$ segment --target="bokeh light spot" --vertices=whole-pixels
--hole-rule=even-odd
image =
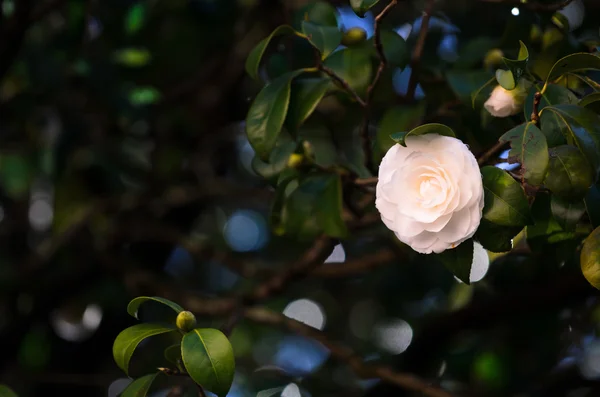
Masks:
[[[392,319],[376,325],[374,331],[376,344],[382,349],[392,354],[399,354],[405,351],[412,341],[413,335],[413,331],[410,325],[405,321],[401,319]]]
[[[283,314],[288,317],[296,320],[316,329],[323,330],[325,323],[325,316],[324,311],[318,303],[308,299],[299,299],[288,304],[286,308],[284,309]]]

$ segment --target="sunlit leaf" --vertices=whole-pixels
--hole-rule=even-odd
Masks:
[[[127,312],[132,316],[138,319],[138,311],[140,306],[145,303],[151,301],[159,303],[169,307],[178,313],[184,310],[181,306],[171,301],[164,298],[158,297],[152,297],[143,296],[132,299],[127,307]]]
[[[544,135],[534,123],[530,122],[521,124],[506,133],[500,137],[500,142],[510,142],[511,148],[508,159],[508,163],[519,163],[521,166],[521,172],[527,182],[534,186],[541,185],[544,180],[548,167],[549,158],[546,140]]]
[[[499,84],[507,90],[511,90],[515,88],[517,83],[526,70],[526,68],[529,58],[529,53],[527,48],[523,42],[519,40],[520,48],[517,59],[514,60],[503,57],[502,59],[508,68],[508,71],[500,70],[496,70],[496,78]]]
[[[600,57],[589,53],[574,53],[566,56],[558,60],[554,65],[550,71],[546,81],[553,81],[566,73],[592,69],[596,70],[600,70]]]
[[[512,178],[508,173],[494,166],[486,166],[481,169],[483,180],[485,205],[483,211],[483,217],[489,221],[498,225],[505,226],[522,226],[533,223],[527,199],[519,183]]]
[[[120,397],[146,397],[153,383],[157,377],[161,373],[157,371],[157,373],[145,375],[135,380],[126,387],[121,394]]]
[[[444,136],[452,137],[456,137],[453,130],[449,127],[443,124],[435,123],[428,123],[415,128],[407,132],[396,132],[390,135],[391,139],[403,146],[406,147],[406,138],[409,136],[415,136],[429,134],[436,134]]]
[[[596,288],[600,290],[600,228],[596,228],[585,240],[580,256],[580,264],[583,274],[589,283]]]
[[[126,374],[129,374],[129,363],[134,352],[140,342],[149,337],[174,331],[177,331],[174,326],[170,327],[156,324],[141,323],[125,329],[115,339],[113,346],[113,356],[116,363]]]
[[[197,328],[185,334],[182,341],[181,348],[183,362],[188,373],[193,380],[205,389],[214,393],[220,397],[225,397],[229,391],[233,381],[235,368],[235,361],[233,351],[230,343],[226,336],[220,331],[216,329],[204,328]]]

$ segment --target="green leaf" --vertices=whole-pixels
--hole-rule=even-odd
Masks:
[[[166,360],[174,364],[179,364],[179,363],[181,359],[181,347],[180,343],[169,346],[165,349],[163,354]]]
[[[595,288],[600,289],[600,228],[597,228],[585,239],[580,256],[580,264],[583,274],[590,284],[594,286]]]
[[[155,373],[146,375],[135,380],[126,387],[121,394],[120,397],[145,397],[148,393],[152,384],[160,373],[160,372]]]
[[[306,21],[302,21],[302,31],[307,37],[309,41],[321,54],[321,59],[325,59],[330,54],[340,45],[342,38],[342,32],[336,27],[319,25]]]
[[[177,331],[175,327],[168,327],[161,325],[144,323],[142,324],[137,324],[122,331],[116,338],[113,345],[113,356],[116,363],[128,376],[129,373],[129,362],[135,350],[141,341],[149,337],[173,331]]]
[[[541,250],[548,244],[552,244],[571,239],[576,237],[575,233],[571,232],[565,232],[552,214],[551,205],[551,199],[549,195],[539,193],[534,200],[531,211],[534,220],[534,224],[527,226],[526,233],[528,244],[535,250]]]
[[[600,70],[600,57],[587,53],[576,53],[564,57],[560,59],[554,64],[547,77],[546,82],[552,81],[560,77],[566,73],[592,69],[596,70]]]
[[[381,41],[385,57],[389,64],[403,69],[408,63],[410,59],[410,53],[406,41],[396,32],[388,30],[381,30]]]
[[[282,391],[286,388],[284,387],[278,387],[274,388],[263,390],[257,393],[256,397],[269,397],[280,396]]]
[[[352,47],[343,49],[335,52],[328,57],[324,62],[325,66],[331,68],[334,72],[348,83],[350,87],[356,91],[360,95],[364,94],[371,81],[372,69],[372,65],[370,57],[370,50],[362,47]],[[332,85],[340,91],[346,93],[344,89],[332,81]]]
[[[296,149],[297,143],[293,141],[288,141],[282,142],[280,140],[269,156],[268,162],[264,162],[257,156],[254,157],[251,164],[253,169],[257,174],[266,179],[270,179],[276,177],[286,168],[289,157]]]
[[[315,24],[325,26],[332,26],[337,27],[338,25],[336,14],[336,8],[327,2],[323,1],[313,1],[300,8],[294,13],[294,22],[293,26],[300,30],[302,21],[309,21]]]
[[[338,160],[338,156],[336,144],[334,142],[331,131],[319,120],[311,120],[300,128],[298,135],[298,140],[302,142],[306,141],[310,144],[314,157],[314,162],[321,167],[327,167],[334,166]]]
[[[204,388],[220,397],[225,397],[229,391],[233,381],[235,369],[235,361],[232,347],[226,336],[220,331],[216,329],[205,328],[203,329],[199,328],[186,333],[183,337],[181,346],[183,362],[188,373],[193,380]]]
[[[575,146],[567,145],[563,145],[551,149],[549,152],[550,158],[548,171],[545,183],[546,187],[559,197],[572,200],[581,198],[585,196],[589,187],[591,186],[594,180],[594,175],[593,171],[583,155]]]
[[[259,157],[264,160],[268,159],[269,155],[275,146],[287,114],[289,104],[292,79],[302,73],[302,70],[298,70],[279,77],[268,84],[263,88],[254,100],[249,109],[246,120],[246,131],[249,142]]]
[[[131,6],[127,13],[125,20],[125,29],[128,34],[134,34],[138,32],[142,27],[144,22],[145,16],[146,5],[141,2],[135,4]]]
[[[587,212],[591,223],[594,227],[600,227],[600,188],[597,184],[593,184],[589,190],[584,200],[586,207]]]
[[[530,122],[517,126],[500,137],[500,142],[510,142],[511,148],[508,159],[508,163],[520,163],[523,176],[532,186],[540,186],[543,182],[548,168],[549,158],[548,149],[545,137],[538,127],[534,123]]]
[[[548,106],[563,104],[578,104],[578,99],[568,88],[554,84],[549,84],[546,88],[546,90],[541,99],[538,108],[538,112]],[[533,112],[534,95],[540,89],[534,85],[530,90],[524,104],[524,111],[525,119],[529,121]]]
[[[493,166],[486,166],[481,169],[483,180],[485,205],[483,211],[483,217],[489,221],[498,225],[505,226],[522,226],[533,223],[527,199],[519,183],[512,178],[509,174],[502,170]]]
[[[312,113],[317,107],[319,103],[327,91],[330,84],[330,80],[325,78],[316,78],[312,79],[301,79],[293,81],[291,88],[291,93],[287,116],[285,122],[286,127],[291,131],[296,132],[300,126]]]
[[[456,97],[463,100],[470,99],[475,92],[482,87],[484,87],[494,80],[494,76],[490,78],[491,74],[486,71],[479,71],[451,70],[446,73],[446,79]]]
[[[575,227],[578,222],[586,211],[583,200],[571,201],[562,199],[555,195],[552,195],[551,200],[551,211],[553,216],[563,230],[568,232],[575,231]]]
[[[382,157],[396,142],[390,137],[398,130],[407,130],[415,125],[419,125],[424,116],[426,107],[425,102],[421,102],[414,105],[410,105],[391,107],[385,113],[377,130],[376,143],[376,147],[378,151],[378,157]]]
[[[334,174],[317,174],[310,175],[300,182],[298,188],[291,193],[283,209],[283,222],[286,232],[294,234],[301,240],[312,238],[323,232],[333,237],[343,238],[347,236],[347,229],[342,217],[342,187],[340,177]]]
[[[596,112],[596,113],[600,113],[600,92],[595,92],[593,93],[588,95],[581,99],[578,104],[579,106],[588,108]]]
[[[358,16],[363,17],[364,17],[365,13],[380,1],[378,0],[350,0],[350,4],[353,10]]]
[[[18,395],[11,389],[7,386],[3,385],[0,385],[0,397],[18,397]]]
[[[285,225],[283,225],[282,213],[285,203],[285,201],[291,191],[296,190],[298,183],[297,184],[298,175],[292,175],[282,180],[278,183],[275,191],[275,195],[272,202],[269,219],[269,223],[272,229],[278,234],[283,234],[285,231]],[[292,185],[292,189],[287,189],[294,181],[296,186]]]
[[[450,271],[459,279],[469,286],[470,283],[470,275],[473,259],[474,250],[473,239],[468,239],[453,249],[446,250],[437,256]]]
[[[128,305],[127,310],[128,313],[135,318],[138,319],[138,312],[139,308],[142,304],[146,302],[151,301],[157,302],[167,306],[174,310],[177,314],[184,310],[181,306],[171,301],[164,298],[158,297],[152,297],[142,296],[132,299]]]
[[[412,135],[414,136],[428,134],[438,134],[444,136],[452,137],[456,137],[453,130],[449,127],[443,124],[435,123],[431,123],[429,124],[425,124],[415,128],[413,130],[406,132],[396,132],[390,135],[391,139],[403,146],[406,147],[405,141],[408,136]]]
[[[549,112],[555,114],[562,124],[562,130],[568,143],[576,145],[592,166],[596,176],[600,170],[600,118],[597,114],[590,110],[576,105],[565,104],[547,107],[543,110],[542,114]]]
[[[523,228],[522,226],[510,227],[497,225],[485,219],[482,219],[474,237],[486,250],[497,253],[510,251],[513,247],[512,240]]]
[[[296,33],[296,32],[291,26],[287,25],[283,25],[278,27],[266,38],[261,41],[257,45],[250,53],[246,61],[245,67],[248,74],[254,79],[258,79],[258,73],[261,60],[265,52],[268,45],[273,38],[282,35],[292,35]]]
[[[504,57],[502,59],[509,70],[508,71],[500,70],[496,70],[496,78],[499,84],[507,90],[511,90],[515,88],[518,81],[525,72],[529,57],[529,53],[527,48],[523,42],[519,40],[520,48],[518,56],[516,60],[509,59]]]

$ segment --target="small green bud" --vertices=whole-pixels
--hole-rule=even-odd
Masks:
[[[314,150],[312,144],[308,141],[303,141],[302,144],[304,152],[307,158],[312,159],[314,159]]]
[[[343,36],[342,40],[342,44],[349,47],[359,44],[365,41],[367,37],[367,33],[364,29],[357,27],[353,27],[346,32]]]
[[[288,160],[287,165],[290,168],[296,168],[302,164],[304,160],[304,156],[301,154],[293,153],[289,156]]]
[[[484,58],[484,66],[489,69],[495,68],[496,67],[500,65],[503,61],[502,62],[502,57],[504,56],[503,52],[499,49],[493,49],[489,51],[488,51]]]
[[[176,321],[176,325],[180,330],[184,332],[188,332],[192,330],[196,325],[196,319],[193,313],[187,311],[183,311],[178,314]]]

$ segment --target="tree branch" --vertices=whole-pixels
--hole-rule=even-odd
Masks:
[[[380,365],[373,365],[365,363],[361,357],[350,348],[337,342],[330,340],[324,333],[304,324],[300,322],[264,308],[258,308],[257,307],[246,310],[245,317],[252,321],[262,324],[284,328],[303,336],[316,340],[327,348],[333,357],[349,365],[354,372],[363,379],[374,378],[378,378],[385,382],[413,391],[421,393],[426,396],[433,397],[451,397],[450,393],[440,388],[429,384],[423,380],[412,374],[396,372],[392,369],[386,366]]]
[[[363,108],[367,106],[366,102],[364,101],[352,87],[350,87],[349,83],[339,76],[331,69],[319,62],[317,65],[317,69],[328,75],[330,77],[349,93],[358,104]]]
[[[407,99],[411,101],[413,100],[418,82],[418,71],[425,42],[429,28],[429,22],[434,5],[435,0],[428,0],[422,16],[420,32],[411,58],[411,74],[407,91]]]
[[[499,141],[493,146],[485,152],[478,157],[478,165],[482,165],[486,163],[489,159],[506,146],[507,146],[508,142],[501,142]]]
[[[510,6],[517,6],[524,7],[528,9],[533,11],[537,11],[554,12],[564,8],[574,0],[565,0],[552,4],[547,4],[535,2],[528,2],[524,3],[520,0],[478,0],[485,3],[492,3],[505,5]]]

